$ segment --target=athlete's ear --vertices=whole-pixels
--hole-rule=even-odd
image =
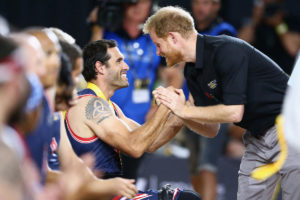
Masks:
[[[103,74],[104,73],[104,69],[105,65],[103,65],[103,63],[99,61],[96,61],[95,66],[95,71],[101,74]]]

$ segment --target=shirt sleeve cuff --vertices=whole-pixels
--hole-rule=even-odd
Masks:
[[[239,94],[224,94],[223,97],[223,101],[224,105],[237,105],[246,104],[246,95],[242,94],[243,95]]]

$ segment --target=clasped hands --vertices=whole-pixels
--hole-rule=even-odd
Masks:
[[[152,93],[154,97],[157,104],[158,105],[162,104],[169,108],[174,114],[180,117],[183,117],[184,109],[187,104],[186,103],[185,96],[182,89],[177,89],[171,86],[167,88],[165,88],[161,86],[157,87]]]

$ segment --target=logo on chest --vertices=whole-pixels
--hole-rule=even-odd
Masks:
[[[208,87],[211,89],[215,89],[217,86],[217,81],[215,80],[213,80],[208,83]]]

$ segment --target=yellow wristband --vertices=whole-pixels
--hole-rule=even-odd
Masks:
[[[277,34],[279,35],[283,35],[284,34],[288,31],[288,27],[286,23],[282,22],[284,23],[279,23],[281,24],[277,25],[275,29]]]

